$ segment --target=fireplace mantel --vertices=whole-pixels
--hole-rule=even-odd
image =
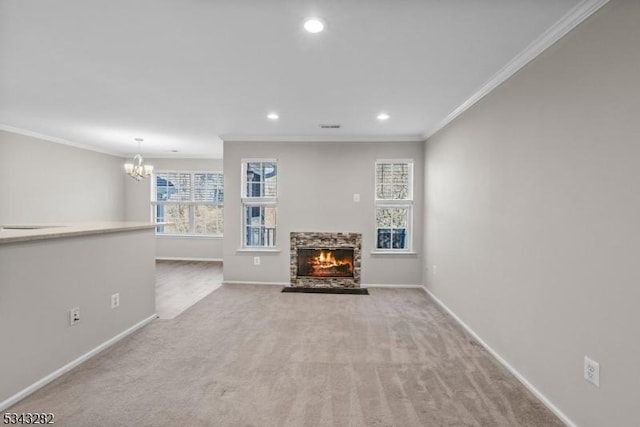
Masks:
[[[361,263],[361,233],[326,232],[290,232],[290,275],[292,287],[315,287],[334,288],[338,287],[351,288],[360,287]],[[353,249],[353,277],[320,277],[298,276],[298,249],[305,249],[313,248],[324,249],[328,248],[335,249],[339,249],[344,248]]]

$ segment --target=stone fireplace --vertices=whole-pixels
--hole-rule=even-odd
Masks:
[[[291,287],[336,288],[360,288],[361,253],[361,234],[356,233],[291,232],[290,259]]]

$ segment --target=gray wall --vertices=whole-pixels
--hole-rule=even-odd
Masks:
[[[155,314],[155,274],[153,229],[134,231],[120,232],[19,243],[0,244],[0,335],[3,339],[0,368],[0,410],[13,401],[12,396],[125,331]],[[74,307],[79,307],[81,321],[76,325],[70,327],[68,311]],[[120,306],[114,309],[109,305],[113,293],[120,293]]]
[[[239,281],[289,283],[289,232],[297,231],[358,232],[363,234],[362,284],[421,285],[421,275],[423,180],[423,143],[395,142],[391,143],[373,142],[332,143],[326,142],[224,142],[225,193],[224,281]],[[414,195],[415,199],[414,222],[414,255],[371,255],[375,245],[374,182],[374,163],[377,158],[414,158]],[[277,245],[280,253],[238,252],[241,245],[241,205],[240,194],[241,162],[242,158],[276,158],[278,163]],[[261,256],[261,264],[257,267],[253,263],[253,256]],[[359,193],[362,199],[358,204],[353,201],[353,193]]]
[[[428,140],[426,153],[427,189],[426,215],[427,261],[430,268],[426,286],[495,350],[579,426],[640,426],[638,403],[640,399],[640,343],[638,329],[640,322],[640,270],[638,264],[640,233],[640,56],[640,1],[620,0],[608,4],[461,117]],[[598,389],[583,380],[583,358],[586,354],[600,363],[601,385]]]
[[[0,183],[0,224],[23,224],[104,221],[151,221],[150,199],[151,183],[149,179],[138,182],[126,176],[122,167],[126,159],[5,131],[0,131]],[[156,238],[157,258],[200,259],[222,260],[222,238],[206,237],[172,237],[165,236]],[[205,170],[222,171],[222,159],[145,159],[159,170]]]
[[[223,238],[218,237],[156,236],[156,257],[167,259],[185,259],[222,260]],[[153,218],[150,203],[152,181],[146,179],[138,182],[128,177],[125,181],[125,205],[126,209],[125,216],[127,221],[149,221]],[[145,162],[153,165],[155,170],[208,171],[222,171],[223,163],[221,159],[169,159],[145,158]]]
[[[75,222],[103,220],[108,221],[119,221],[124,219],[124,206],[123,187],[124,183],[123,162],[121,158],[4,131],[0,131],[0,224]]]

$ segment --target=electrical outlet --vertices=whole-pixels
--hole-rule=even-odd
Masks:
[[[120,302],[119,293],[116,293],[111,296],[111,308],[113,309],[117,308],[120,304]]]
[[[437,274],[437,265],[434,264],[432,268],[432,272],[434,276]]]
[[[354,193],[353,196],[353,201],[356,202],[360,202],[360,194],[358,193]]]
[[[261,261],[259,256],[255,256],[254,259],[254,265],[260,265]]]
[[[78,307],[74,307],[76,308],[72,308],[69,312],[69,318],[70,326],[73,326],[80,322],[80,308]]]
[[[584,361],[584,379],[589,382],[593,383],[595,386],[599,387],[599,363],[596,362],[585,356]]]

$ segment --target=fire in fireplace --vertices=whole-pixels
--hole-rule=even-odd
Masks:
[[[297,273],[298,277],[354,277],[354,248],[297,248]]]

